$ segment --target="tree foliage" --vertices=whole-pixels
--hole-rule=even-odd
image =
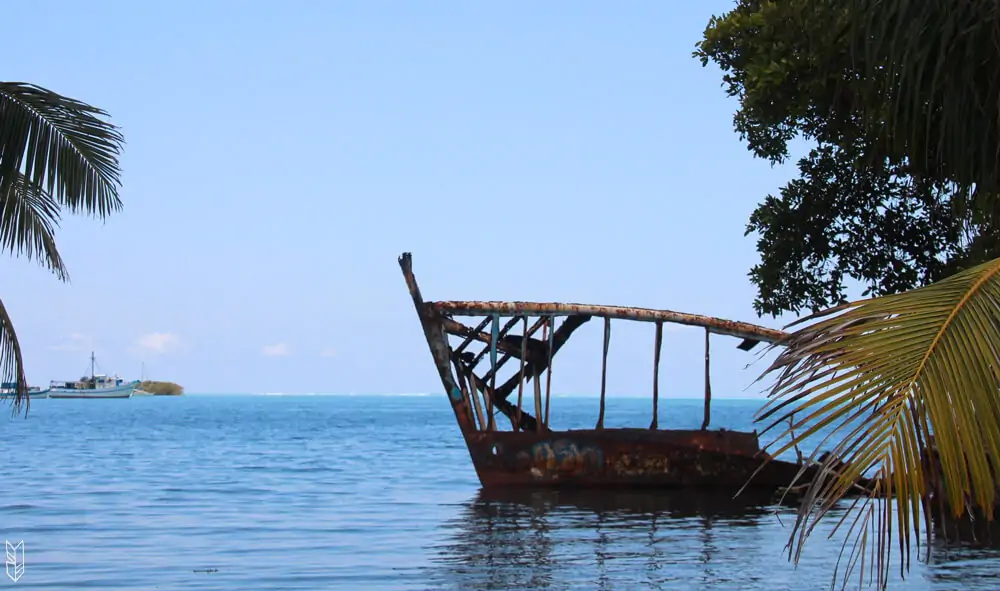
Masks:
[[[712,18],[694,55],[722,68],[725,91],[741,101],[733,124],[753,154],[774,164],[787,161],[790,142],[799,137],[816,146],[798,162],[799,176],[774,195],[766,196],[751,216],[746,233],[757,233],[760,262],[749,273],[759,292],[754,306],[760,315],[821,309],[846,302],[845,282],[851,278],[865,285],[865,295],[891,294],[927,284],[1000,255],[995,235],[1000,154],[997,150],[999,71],[983,64],[1000,60],[1000,45],[996,22],[980,19],[996,14],[997,1],[913,2],[874,2],[867,0],[740,0],[730,13]],[[947,84],[962,84],[972,99],[957,98]]]
[[[159,381],[145,380],[140,383],[138,387],[146,392],[156,395],[182,395],[184,392],[184,388],[178,384],[166,381]]]
[[[118,195],[120,172],[118,157],[124,140],[117,127],[108,122],[104,111],[38,86],[19,82],[0,82],[0,248],[15,256],[25,256],[46,266],[61,280],[68,281],[68,272],[56,246],[54,236],[63,210],[103,218],[120,209],[122,205]],[[3,381],[18,384],[12,404],[16,413],[27,402],[27,382],[19,343],[11,318],[0,300],[0,376]]]

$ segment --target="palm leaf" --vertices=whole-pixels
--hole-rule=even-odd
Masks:
[[[851,98],[864,115],[864,122],[868,130],[883,140],[883,146],[888,152],[903,155],[938,178],[946,178],[963,186],[977,188],[976,201],[1000,189],[1000,103],[995,99],[1000,93],[1000,0],[951,0],[947,2],[902,0],[826,0],[843,9],[845,39],[862,71],[858,75],[865,82]],[[871,105],[888,105],[888,109],[872,109]]]
[[[0,82],[0,232],[0,245],[15,255],[25,254],[30,259],[38,259],[64,281],[69,277],[55,244],[54,233],[62,206],[72,213],[83,213],[103,218],[122,207],[117,191],[121,184],[118,157],[124,140],[117,127],[106,121],[104,111],[38,86],[19,82]],[[0,303],[0,372],[6,380],[17,383],[14,406],[15,413],[27,399],[27,387],[20,349],[9,317]]]
[[[0,378],[5,382],[17,384],[13,400],[13,412],[17,414],[23,405],[26,411],[31,402],[27,394],[28,385],[19,343],[10,318],[2,301],[0,301]]]
[[[54,230],[58,226],[60,209],[58,203],[42,188],[29,182],[25,177],[19,175],[11,189],[0,203],[0,248],[7,250],[15,256],[24,255],[30,260],[39,260],[62,280],[67,282],[69,275],[54,240]]]
[[[118,156],[124,140],[117,127],[102,119],[108,115],[102,110],[35,85],[16,82],[0,82],[0,195],[6,195],[16,183],[20,173],[32,184],[43,189],[73,213],[81,212],[103,218],[122,207],[117,193],[121,183]]]
[[[775,456],[827,431],[836,445],[820,465],[822,469],[809,486],[791,535],[789,553],[797,563],[805,541],[817,523],[850,489],[861,475],[874,475],[877,484],[869,496],[852,507],[834,530],[849,527],[842,553],[848,553],[844,583],[856,568],[872,567],[881,588],[887,581],[894,538],[900,553],[900,572],[908,570],[912,537],[920,544],[920,527],[930,536],[930,502],[933,496],[956,517],[975,506],[992,519],[1000,458],[1000,261],[996,259],[915,291],[855,302],[815,314],[794,324],[804,325],[776,346],[786,346],[763,375],[777,376],[767,403],[756,420],[769,422],[765,432],[787,423],[770,450]],[[834,581],[843,569],[839,562]]]

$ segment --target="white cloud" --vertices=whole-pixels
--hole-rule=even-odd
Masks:
[[[272,357],[283,356],[287,356],[291,354],[289,346],[285,343],[279,343],[272,345],[264,346],[261,351],[262,355]]]
[[[326,348],[321,351],[320,356],[326,358],[331,358],[337,356],[337,351],[332,348]]]
[[[92,348],[91,341],[87,336],[80,333],[72,333],[67,337],[62,339],[59,344],[49,346],[47,350],[54,351],[60,351],[75,352],[84,351]]]
[[[141,351],[156,353],[163,353],[175,347],[179,342],[179,338],[175,334],[168,332],[154,332],[140,336],[136,343],[136,347]]]

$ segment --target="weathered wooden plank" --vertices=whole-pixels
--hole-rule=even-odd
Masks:
[[[398,261],[415,307],[433,359],[443,386],[447,394],[458,423],[467,443],[471,434],[477,430],[472,410],[463,397],[461,390],[452,374],[451,361],[451,352],[446,333],[442,326],[440,317],[425,306],[417,283],[412,270],[412,261],[410,253],[404,253]]]
[[[425,304],[441,313],[459,316],[479,316],[485,314],[497,314],[501,316],[541,315],[570,316],[580,315],[653,322],[659,321],[708,328],[711,332],[745,339],[740,348],[748,348],[750,341],[774,343],[781,341],[787,336],[785,332],[748,323],[695,314],[683,313],[674,311],[632,307],[590,305],[570,303],[507,302],[497,301],[436,301]]]

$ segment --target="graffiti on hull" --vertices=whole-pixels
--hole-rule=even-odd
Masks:
[[[604,455],[600,447],[577,442],[567,439],[558,439],[553,441],[542,441],[531,446],[529,461],[532,467],[530,472],[537,477],[559,474],[569,475],[582,473],[599,471],[603,468],[604,460]]]

